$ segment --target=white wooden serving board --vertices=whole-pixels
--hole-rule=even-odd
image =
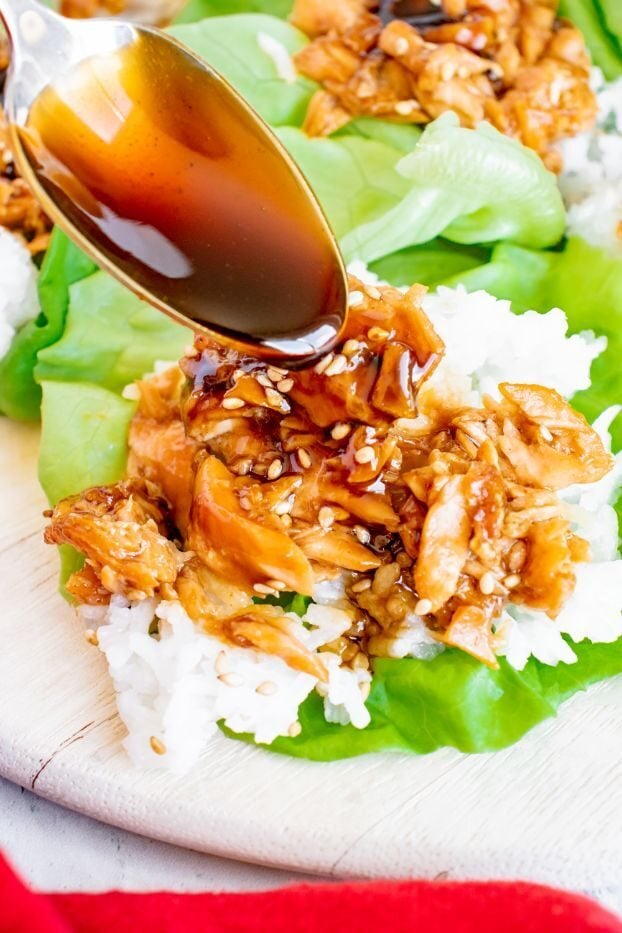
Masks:
[[[611,681],[571,700],[558,717],[537,728],[514,748],[493,755],[465,756],[448,749],[425,757],[385,754],[328,764],[290,759],[219,737],[201,763],[184,779],[134,769],[119,744],[124,730],[118,719],[103,657],[84,640],[80,626],[57,592],[57,556],[42,540],[44,499],[36,480],[37,429],[0,420],[0,774],[43,796],[108,823],[194,849],[245,860],[339,876],[522,878],[580,888],[621,884],[622,878],[622,678]]]

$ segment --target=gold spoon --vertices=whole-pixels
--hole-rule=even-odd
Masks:
[[[132,291],[178,321],[247,352],[295,365],[327,351],[336,341],[345,319],[347,300],[346,274],[336,240],[307,181],[272,131],[230,85],[206,63],[164,32],[114,19],[68,20],[31,0],[0,0],[0,14],[9,34],[13,55],[5,89],[5,104],[17,165],[48,215],[85,252]]]

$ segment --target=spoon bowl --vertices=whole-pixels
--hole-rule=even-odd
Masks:
[[[13,53],[4,96],[17,165],[51,219],[100,265],[137,294],[178,321],[246,352],[296,366],[328,351],[337,340],[345,318],[347,299],[346,274],[335,238],[307,181],[274,134],[226,80],[180,43],[158,30],[115,20],[69,21],[31,0],[0,0],[0,13],[9,34]]]

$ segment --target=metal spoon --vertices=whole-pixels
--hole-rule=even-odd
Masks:
[[[336,240],[308,183],[270,128],[222,77],[180,43],[159,30],[113,19],[67,20],[32,0],[0,0],[0,14],[9,35],[13,55],[5,89],[5,104],[17,166],[50,217],[85,252],[132,291],[172,317],[241,350],[295,364],[327,352],[336,341],[346,315],[347,278]]]

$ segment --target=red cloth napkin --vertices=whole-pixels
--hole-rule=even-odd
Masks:
[[[0,856],[0,933],[183,933],[233,933],[264,930],[273,933],[296,933],[315,930],[324,933],[361,933],[365,931],[400,933],[517,933],[622,933],[622,922],[590,899],[542,886],[510,882],[472,883],[418,881],[397,883],[299,885],[271,892],[243,894],[129,894],[116,892],[104,894],[35,894],[26,889]]]

